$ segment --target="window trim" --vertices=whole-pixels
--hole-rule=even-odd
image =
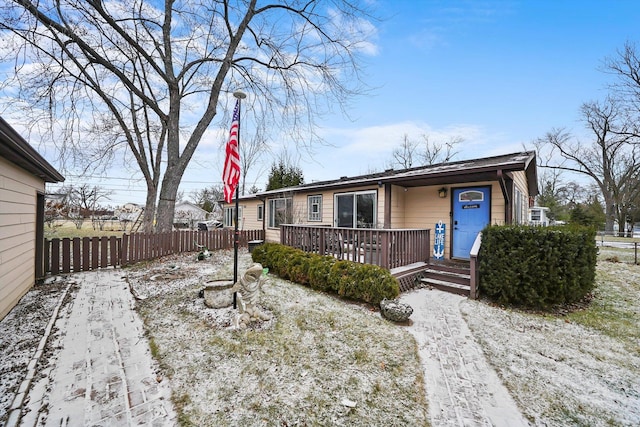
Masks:
[[[256,216],[258,221],[262,221],[264,218],[264,205],[260,204],[258,205],[257,206],[257,211]]]
[[[235,211],[235,206],[224,207],[223,218],[223,227],[234,227]],[[243,207],[239,205],[239,212],[238,219],[239,223],[242,223],[243,217]]]
[[[293,197],[279,197],[277,198],[272,198],[268,199],[268,203],[267,228],[274,229],[279,229],[281,224],[290,222],[290,216],[292,215],[292,211]],[[285,200],[285,220],[275,225],[274,217],[272,207],[272,203],[281,200]]]
[[[316,195],[307,195],[307,218],[309,222],[321,222],[323,214],[322,209],[322,205],[323,197],[321,193]],[[312,206],[317,206],[318,208],[317,212],[312,212]],[[313,201],[315,198],[317,201],[315,204]]]
[[[353,191],[346,192],[340,193],[334,193],[334,214],[333,216],[334,224],[337,228],[338,220],[338,196],[347,196],[351,195],[354,199],[353,208],[353,220],[352,227],[346,227],[349,228],[357,228],[357,213],[358,207],[357,200],[357,196],[361,195],[372,194],[374,199],[372,207],[373,209],[373,223],[372,221],[373,228],[377,228],[377,218],[378,192],[374,189],[369,189],[371,190]]]
[[[525,220],[523,215],[524,195],[518,187],[514,185],[514,201],[513,206],[514,204],[513,210],[514,208],[513,217],[513,224],[524,224]]]

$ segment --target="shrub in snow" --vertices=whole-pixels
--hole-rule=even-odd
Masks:
[[[254,261],[270,268],[272,272],[284,279],[305,285],[321,291],[332,291],[343,297],[366,302],[378,305],[384,298],[391,299],[396,298],[399,293],[399,286],[397,280],[386,270],[378,266],[354,263],[350,261],[339,261],[330,256],[323,256],[306,252],[286,246],[273,243],[266,243],[253,250],[252,257]]]
[[[579,301],[592,291],[594,286],[597,251],[594,229],[585,227],[539,227],[517,226],[489,226],[483,230],[482,243],[479,254],[480,268],[480,280],[479,289],[482,295],[499,303],[539,309],[561,304]]]

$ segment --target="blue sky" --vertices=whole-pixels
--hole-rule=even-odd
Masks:
[[[379,167],[406,131],[413,140],[422,134],[430,134],[437,140],[448,135],[459,135],[465,139],[459,158],[486,156],[519,150],[554,127],[565,127],[576,132],[582,132],[578,111],[583,102],[601,98],[605,95],[607,81],[612,77],[599,70],[605,57],[614,55],[627,40],[640,42],[640,1],[500,1],[496,2],[456,1],[395,1],[385,3],[381,13],[389,18],[381,24],[378,36],[379,54],[369,60],[370,84],[378,88],[373,95],[355,101],[350,110],[355,122],[333,118],[327,120],[327,139],[340,147],[331,151],[332,167],[320,169],[304,165],[305,177],[309,180],[364,173],[370,168]],[[385,135],[386,141],[378,141],[373,135]]]
[[[298,160],[307,182],[362,174],[387,167],[394,146],[400,143],[404,134],[416,141],[425,133],[435,141],[456,137],[465,138],[457,159],[482,157],[519,151],[554,127],[564,127],[577,134],[583,131],[578,112],[582,103],[603,98],[611,76],[599,71],[605,58],[612,56],[628,41],[640,44],[640,4],[637,0],[619,1],[564,1],[560,0],[496,1],[376,0],[376,14],[382,17],[376,36],[377,53],[364,59],[365,82],[374,89],[368,95],[351,101],[348,119],[339,114],[320,117],[318,133],[327,140],[328,146],[316,147],[314,156],[304,155]],[[196,161],[187,169],[181,189],[186,193],[219,182],[223,158],[223,149],[212,151],[204,148],[196,152]],[[132,199],[144,201],[144,191],[120,192],[112,197],[112,204],[120,204]],[[250,175],[260,189],[265,187],[267,166],[262,176]],[[116,189],[126,187],[124,180]]]

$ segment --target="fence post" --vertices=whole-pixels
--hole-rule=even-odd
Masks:
[[[394,237],[390,236],[390,231],[385,231],[381,236],[382,245],[380,249],[382,261],[380,266],[383,268],[388,269],[392,268],[392,263],[390,259],[391,255],[390,246],[391,241]]]
[[[92,237],[91,240],[91,269],[95,270],[96,269],[98,268],[99,262],[99,238],[97,237]]]
[[[117,242],[116,244],[117,239],[115,236],[111,236],[109,239],[110,264],[111,265],[115,268],[118,264],[118,260],[116,248]]]
[[[81,271],[81,240],[79,237],[75,237],[72,241],[73,259],[73,272],[77,272]]]
[[[50,260],[51,260],[50,253],[51,242],[50,240],[45,238],[44,240],[43,257],[43,267],[42,276],[43,278],[46,274],[46,273],[51,271],[50,266],[51,265]]]
[[[100,238],[100,268],[104,268],[108,266],[108,237],[104,236]]]
[[[83,237],[82,240],[82,271],[86,271],[90,270],[90,238],[88,237]]]
[[[62,238],[62,273],[69,273],[71,270],[71,238]]]
[[[122,242],[120,254],[120,265],[125,267],[128,263],[128,257],[127,257],[129,246],[129,235],[125,233],[124,233],[122,237]]]
[[[55,275],[59,274],[60,270],[60,239],[56,238],[51,240],[51,274]]]

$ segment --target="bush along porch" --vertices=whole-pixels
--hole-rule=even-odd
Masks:
[[[361,256],[345,258],[343,254],[329,251],[327,255],[316,254],[317,246],[313,243],[298,249],[285,245],[268,243],[254,250],[254,260],[268,266],[279,276],[319,290],[334,292],[344,297],[376,304],[384,298],[395,298],[400,291],[406,291],[418,286],[426,286],[475,298],[482,296],[498,303],[527,308],[542,309],[582,300],[594,289],[597,252],[594,229],[579,227],[487,226],[477,237],[472,249],[470,261],[450,260],[435,260],[427,256],[426,261],[412,262],[390,270],[371,264]],[[322,228],[323,233],[334,233],[336,229]],[[308,229],[298,226],[296,232]],[[290,245],[295,242],[286,240]]]
[[[369,303],[377,306],[384,299],[395,299],[400,293],[398,282],[389,271],[376,265],[362,264],[350,261],[339,260],[332,256],[309,253],[298,249],[274,243],[266,243],[252,250],[253,261],[261,264],[280,277],[322,291],[334,293],[347,299]]]
[[[537,309],[547,309],[554,306],[580,301],[594,289],[597,252],[594,229],[581,227],[489,226],[482,231],[482,243],[479,253],[479,288],[481,295],[501,304]]]

